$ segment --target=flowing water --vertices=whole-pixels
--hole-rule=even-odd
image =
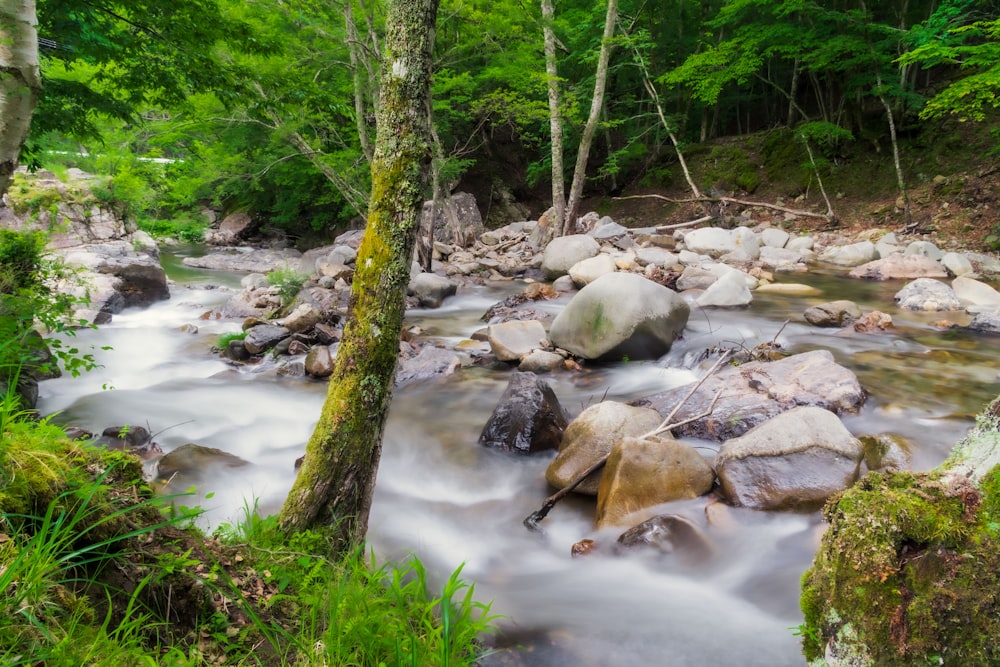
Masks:
[[[570,499],[557,506],[543,523],[545,533],[529,533],[521,523],[549,494],[543,475],[549,459],[512,457],[479,447],[476,440],[506,384],[507,372],[468,367],[452,378],[407,386],[396,393],[389,416],[368,539],[380,558],[399,560],[416,553],[440,581],[462,563],[464,580],[475,584],[477,599],[493,602],[493,611],[504,615],[501,643],[523,646],[518,663],[506,662],[502,651],[485,663],[550,667],[660,665],[800,665],[798,583],[816,548],[823,526],[818,514],[770,513],[730,508],[703,499],[667,504],[663,511],[683,515],[705,530],[714,545],[711,553],[694,563],[660,553],[611,554],[616,532],[594,533],[592,500]],[[198,319],[230,295],[240,276],[186,269],[175,252],[162,260],[174,283],[170,301],[116,315],[112,324],[77,335],[83,350],[92,347],[102,367],[81,377],[42,382],[40,408],[63,422],[98,431],[112,425],[145,424],[167,451],[187,442],[216,447],[251,461],[254,465],[194,480],[209,522],[238,521],[246,503],[258,502],[262,512],[276,512],[293,480],[293,465],[319,416],[325,383],[279,375],[270,367],[233,368],[210,350],[220,334],[240,329],[238,323]],[[758,294],[750,309],[694,311],[683,339],[659,362],[628,362],[551,375],[548,380],[570,416],[603,399],[626,400],[689,382],[698,376],[689,367],[700,352],[715,345],[753,345],[774,339],[791,353],[825,347],[856,373],[871,396],[861,413],[843,418],[854,434],[897,433],[910,441],[914,469],[927,469],[939,463],[998,389],[996,342],[934,327],[938,317],[896,311],[891,298],[900,285],[854,281],[830,273],[782,277],[818,287],[822,295],[806,297]],[[486,308],[521,286],[510,283],[463,289],[437,311],[410,311],[407,321],[422,326],[428,335],[453,342],[469,337]],[[842,297],[892,314],[898,329],[884,334],[839,333],[794,322],[809,305]],[[571,560],[570,547],[584,537],[598,540],[598,554]],[[566,299],[540,306],[557,309]]]

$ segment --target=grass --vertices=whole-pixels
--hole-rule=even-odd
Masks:
[[[255,506],[246,505],[243,520],[208,537],[190,527],[190,512],[172,512],[173,498],[156,497],[141,479],[141,463],[130,454],[102,451],[67,439],[61,430],[50,422],[33,420],[10,397],[0,404],[0,659],[2,665],[258,665],[457,666],[474,664],[481,651],[477,638],[491,629],[490,607],[475,600],[473,587],[461,580],[461,567],[437,587],[420,560],[380,565],[361,547],[341,559],[331,559],[333,540],[322,532],[279,533],[275,517],[258,517]]]
[[[300,273],[289,267],[277,268],[269,272],[266,276],[268,284],[277,288],[283,306],[288,306],[298,294],[308,278],[307,275]]]

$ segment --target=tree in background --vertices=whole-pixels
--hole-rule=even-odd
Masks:
[[[426,189],[426,171],[430,158],[428,111],[437,0],[390,0],[387,4],[387,24],[372,170],[372,191],[365,234],[358,255],[346,326],[321,416],[307,447],[304,461],[280,514],[280,525],[286,532],[322,526],[331,528],[344,548],[364,540],[382,445],[382,437],[394,380],[410,265]]]
[[[21,148],[28,135],[32,118],[42,86],[38,57],[38,43],[34,0],[6,0],[0,4],[0,199],[6,191],[17,165]]]

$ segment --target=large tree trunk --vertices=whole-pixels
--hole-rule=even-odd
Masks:
[[[36,106],[41,89],[41,80],[38,56],[37,20],[34,0],[0,0],[0,198],[6,192],[17,164],[20,152],[29,131],[31,118]]]
[[[406,291],[425,187],[425,176],[430,157],[427,114],[434,31],[438,0],[390,0],[387,4],[387,25],[374,158],[372,164],[372,189],[367,226],[358,257],[345,330],[321,416],[307,447],[304,461],[279,517],[281,528],[288,532],[324,526],[333,530],[342,549],[364,540],[395,373]]]
[[[558,233],[563,229],[566,207],[564,176],[563,143],[563,132],[560,105],[560,92],[557,67],[556,50],[556,40],[552,25],[554,9],[552,0],[542,0],[544,51],[547,81],[550,127],[552,195],[552,206],[554,210],[554,218],[551,222],[551,232]]]
[[[595,87],[590,112],[580,141],[564,223],[563,234],[573,234],[576,230],[576,221],[579,213],[591,143],[595,133],[604,101],[611,48],[617,20],[618,8],[618,0],[608,0],[604,30],[595,79]]]

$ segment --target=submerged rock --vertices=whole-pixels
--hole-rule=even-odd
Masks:
[[[621,534],[617,540],[617,549],[621,551],[643,550],[656,552],[676,558],[687,564],[700,564],[713,553],[714,549],[706,534],[691,521],[679,515],[659,515],[643,522]]]

